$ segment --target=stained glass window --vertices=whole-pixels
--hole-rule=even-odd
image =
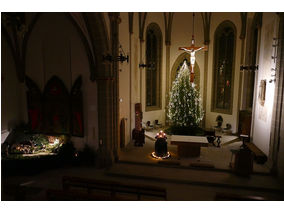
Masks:
[[[236,32],[235,27],[233,23],[228,21],[225,21],[219,25],[215,32],[214,41],[214,63],[213,86],[213,96],[212,111],[230,114],[232,113],[233,91],[233,84],[234,64],[235,52]]]
[[[161,56],[162,42],[162,38],[160,29],[158,25],[154,23],[153,23],[148,26],[146,33],[146,62],[147,66],[146,71],[146,110],[152,110],[160,108],[160,93],[161,69]]]

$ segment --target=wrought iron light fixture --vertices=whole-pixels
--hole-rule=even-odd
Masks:
[[[245,65],[247,66],[241,65],[240,68],[241,71],[246,70],[248,70],[253,71],[258,70],[258,65]]]
[[[121,44],[119,47],[120,51],[120,55],[119,55],[115,57],[113,57],[113,56],[109,54],[105,55],[103,55],[103,61],[110,61],[108,62],[120,61],[122,64],[125,60],[128,64],[129,60],[129,56],[125,54],[125,52],[123,50]]]

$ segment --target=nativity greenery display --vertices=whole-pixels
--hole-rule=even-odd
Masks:
[[[189,68],[185,60],[183,65],[178,72],[178,74],[174,82],[173,81],[172,89],[170,93],[168,109],[168,116],[170,123],[170,132],[173,134],[198,135],[203,131],[198,127],[203,118],[204,114],[203,110],[199,91],[196,88],[194,84],[190,82],[190,73]]]

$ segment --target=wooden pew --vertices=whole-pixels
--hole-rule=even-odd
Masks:
[[[230,193],[221,193],[217,192],[215,197],[215,201],[262,201],[267,200],[263,197],[250,195],[241,195]]]
[[[252,143],[250,142],[246,143],[245,142],[245,146],[249,149],[254,153],[254,158],[258,164],[264,164],[267,160],[267,156],[257,147]]]
[[[84,192],[82,192],[74,191],[76,192],[63,190],[52,189],[48,189],[46,192],[46,199],[49,201],[124,201],[124,199],[119,197],[115,197],[97,194],[92,194]]]
[[[167,200],[167,196],[166,189],[159,187],[151,186],[126,184],[112,181],[101,180],[97,180],[85,178],[65,176],[62,179],[63,190],[66,191],[82,190],[90,194],[94,193],[99,194],[113,198],[119,197],[119,199],[132,200],[141,200],[142,197],[147,200],[153,200],[151,199],[160,200]]]

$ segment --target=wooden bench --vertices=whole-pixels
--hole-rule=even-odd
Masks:
[[[267,200],[263,197],[250,195],[241,195],[230,193],[223,193],[217,192],[215,197],[215,201],[264,201]]]
[[[258,164],[264,164],[267,160],[267,156],[257,147],[252,143],[250,142],[246,143],[244,143],[247,148],[251,150],[254,154],[254,158]]]
[[[92,194],[86,192],[70,191],[54,189],[48,189],[46,192],[46,197],[48,201],[127,201],[121,197],[117,196],[104,195],[92,193]]]
[[[142,197],[147,200],[167,200],[167,196],[166,189],[164,188],[152,186],[126,184],[117,182],[102,180],[97,180],[85,178],[76,177],[64,176],[62,180],[63,188],[64,191],[83,190],[83,192],[101,194],[104,196],[109,196],[114,199],[118,197],[118,199],[131,200],[141,200]]]

